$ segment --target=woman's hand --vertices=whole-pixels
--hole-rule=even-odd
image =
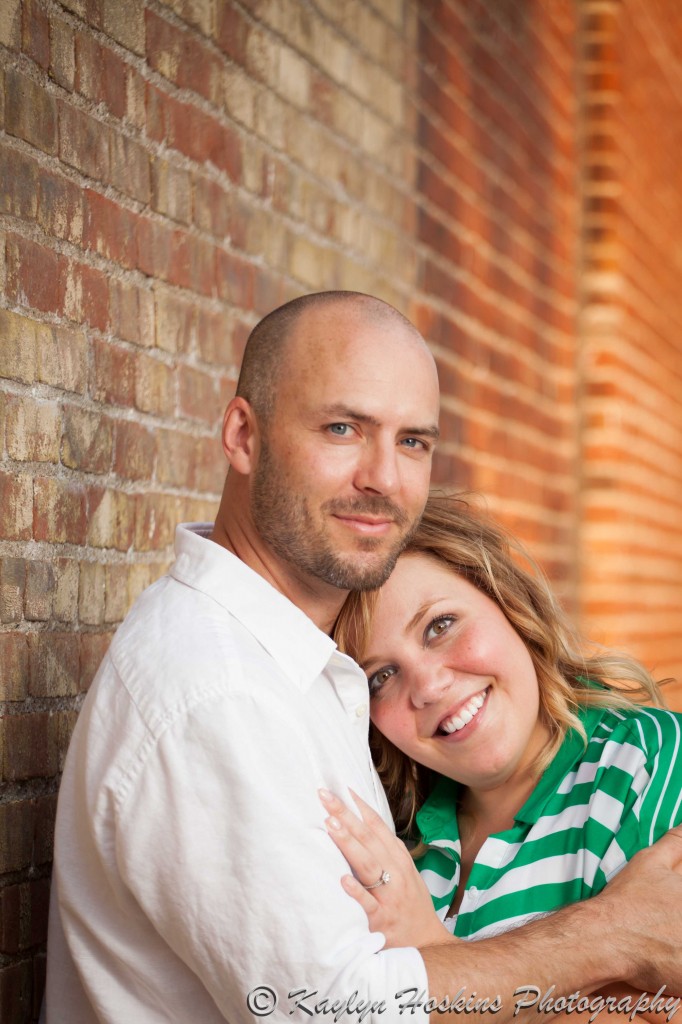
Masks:
[[[361,820],[337,797],[325,790],[319,790],[320,799],[330,816],[325,821],[329,834],[348,862],[356,877],[348,875],[341,877],[342,886],[365,910],[371,931],[384,933],[386,947],[422,947],[453,939],[435,914],[430,895],[402,841],[395,836],[377,813],[352,791],[353,798],[362,816]],[[375,885],[388,875],[391,881]]]

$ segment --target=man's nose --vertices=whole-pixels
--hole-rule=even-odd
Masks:
[[[389,442],[377,441],[368,445],[357,468],[355,481],[357,488],[363,491],[384,495],[394,494],[399,488],[399,481],[398,455],[393,439]]]

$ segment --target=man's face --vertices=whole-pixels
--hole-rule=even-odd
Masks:
[[[425,348],[400,322],[368,320],[344,308],[320,309],[304,314],[287,344],[286,366],[270,420],[263,430],[259,459],[252,481],[251,514],[258,533],[276,555],[295,568],[298,576],[320,580],[343,590],[376,587],[386,579],[421,514],[427,496],[438,415],[438,384],[433,361]]]

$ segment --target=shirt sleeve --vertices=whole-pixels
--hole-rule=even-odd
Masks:
[[[122,879],[161,938],[200,980],[222,1016],[233,1024],[254,1024],[253,1000],[277,1000],[276,1019],[290,1019],[298,1001],[309,1008],[349,1000],[375,1008],[362,1019],[383,1022],[401,1019],[399,992],[411,988],[425,993],[428,983],[423,961],[416,949],[382,950],[383,937],[369,932],[364,911],[342,890],[338,879],[349,869],[324,829],[324,813],[315,792],[324,782],[308,751],[309,745],[293,715],[263,709],[257,698],[243,693],[232,700],[204,703],[188,715],[179,716],[162,734],[134,777],[124,780],[117,795],[116,855]]]
[[[626,738],[622,746],[628,756],[620,759],[628,765],[630,777],[624,801],[621,823],[602,865],[607,881],[640,850],[651,845],[672,827],[682,822],[682,717],[673,713],[654,709],[641,708],[628,722]],[[623,763],[621,770],[626,771]]]

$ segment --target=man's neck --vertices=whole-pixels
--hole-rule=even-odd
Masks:
[[[298,570],[294,565],[282,559],[269,549],[257,532],[220,514],[216,520],[210,539],[227,549],[262,577],[299,608],[325,633],[330,634],[345,598],[348,593]]]

